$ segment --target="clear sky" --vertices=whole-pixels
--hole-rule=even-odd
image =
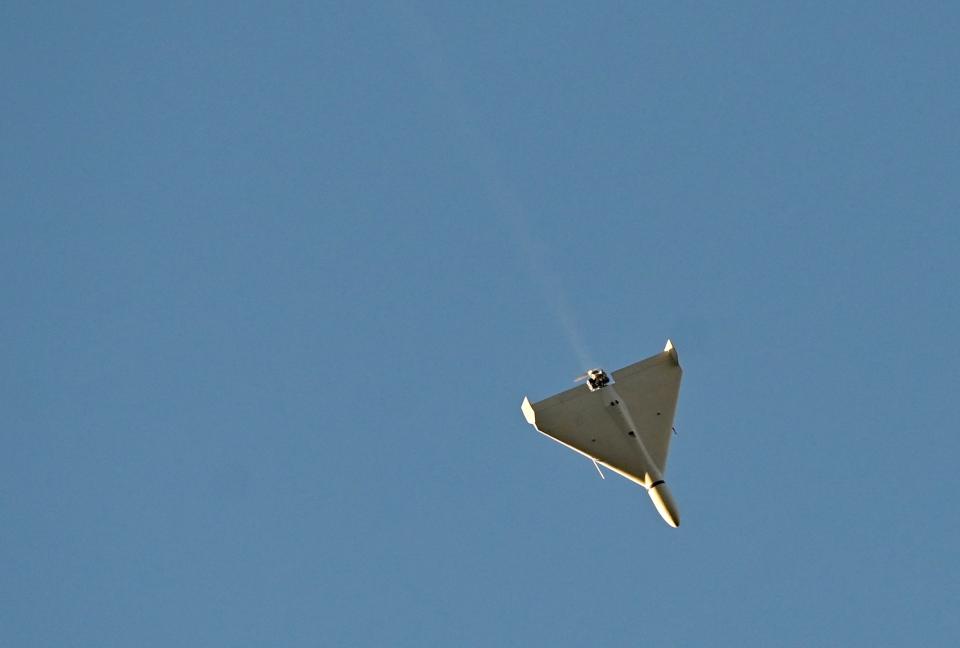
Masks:
[[[956,645],[960,624],[958,252],[960,248],[960,11],[955,3],[519,3],[5,3],[0,8],[0,296],[0,645],[6,646],[843,645]],[[684,522],[677,531],[665,526],[642,489],[614,475],[601,482],[590,462],[535,432],[521,417],[520,402],[566,389],[589,365],[614,369],[657,352],[672,337],[685,369],[668,476]]]

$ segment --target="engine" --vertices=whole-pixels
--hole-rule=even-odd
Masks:
[[[586,374],[588,388],[592,391],[596,391],[609,384],[610,380],[609,376],[600,368],[588,370]]]

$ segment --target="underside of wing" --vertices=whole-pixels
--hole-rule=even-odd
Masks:
[[[525,399],[522,406],[523,412],[528,421],[544,434],[580,453],[599,462],[627,478],[642,484],[646,481],[646,467],[642,457],[642,451],[620,431],[605,410],[605,397],[598,392],[592,392],[585,386],[580,386],[534,404]]]
[[[661,471],[665,472],[682,374],[676,350],[670,341],[662,353],[613,372],[614,386],[625,402],[637,427],[637,431],[652,460],[656,462]]]

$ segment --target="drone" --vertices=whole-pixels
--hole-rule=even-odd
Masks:
[[[607,374],[603,369],[592,369],[580,378],[585,383],[532,404],[525,396],[521,409],[527,421],[543,434],[590,459],[604,478],[600,465],[644,487],[662,518],[670,526],[676,528],[680,522],[677,505],[664,479],[682,375],[677,351],[669,339],[663,352]]]

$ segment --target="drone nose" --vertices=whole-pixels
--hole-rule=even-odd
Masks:
[[[679,527],[680,521],[677,505],[665,482],[660,481],[647,491],[657,510],[666,523],[674,528]]]

